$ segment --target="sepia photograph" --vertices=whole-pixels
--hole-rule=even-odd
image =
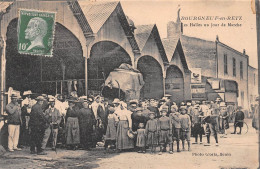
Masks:
[[[0,169],[22,169],[33,168],[37,169],[68,168],[95,169],[195,169],[260,169],[259,100],[260,32],[260,0],[116,0],[1,0],[0,5],[0,162]]]

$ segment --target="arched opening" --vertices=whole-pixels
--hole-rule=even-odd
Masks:
[[[148,98],[146,99],[153,98],[159,99],[163,97],[163,75],[161,66],[158,61],[151,56],[145,55],[147,56],[142,56],[138,61],[137,65],[137,69],[142,73],[145,84],[141,90],[141,92],[140,96],[143,98]]]
[[[110,72],[119,67],[122,63],[126,63],[132,65],[131,59],[128,53],[121,46],[116,43],[109,41],[102,41],[93,45],[90,52],[90,57],[88,61],[88,89],[91,95],[92,94],[100,94],[101,91],[106,78],[107,78]]]
[[[32,55],[19,54],[17,48],[17,27],[18,19],[16,18],[10,22],[7,30],[6,53],[6,91],[10,86],[14,89],[22,92],[26,90],[31,90],[35,93],[43,93],[55,95],[57,93],[69,94],[73,87],[68,85],[72,85],[72,80],[80,82],[76,84],[78,85],[77,91],[79,95],[82,95],[84,91],[83,87],[84,77],[84,60],[81,45],[78,39],[66,28],[62,25],[56,22],[55,31],[55,36],[53,50],[53,57],[36,56]],[[78,84],[81,83],[82,85]]]
[[[174,65],[170,65],[167,69],[166,73],[165,88],[165,93],[171,95],[171,100],[177,103],[178,104],[183,101],[184,101],[184,81],[183,74],[180,69],[176,66]]]

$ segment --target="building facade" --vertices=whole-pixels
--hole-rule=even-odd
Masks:
[[[257,103],[256,98],[258,95],[258,69],[255,68],[251,66],[248,66],[248,90],[249,102],[250,108],[252,104],[253,105]]]
[[[191,98],[201,100],[214,100],[219,97],[223,101],[241,106],[246,109],[250,108],[249,107],[250,101],[250,95],[253,95],[249,91],[249,86],[251,86],[250,82],[252,77],[249,75],[250,70],[249,61],[248,63],[249,57],[244,50],[240,52],[227,45],[219,40],[218,35],[215,41],[210,41],[184,35],[183,34],[183,30],[182,23],[180,19],[180,11],[179,9],[177,18],[176,22],[170,21],[167,26],[167,39],[180,39],[187,62],[190,69],[200,69],[201,80],[200,83],[191,83]],[[252,68],[250,72],[255,72]]]

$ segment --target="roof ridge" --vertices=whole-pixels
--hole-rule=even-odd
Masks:
[[[207,40],[196,37],[185,35],[181,35],[182,38],[183,36],[188,38],[192,38],[196,39],[207,42],[211,42],[215,43],[215,41]]]
[[[82,6],[89,6],[88,8],[84,8],[87,10],[83,10],[83,12],[92,29],[94,33],[97,33],[100,29],[110,17],[116,9],[119,3],[121,2],[117,1],[107,1],[91,2],[79,1],[79,4]]]
[[[154,29],[155,24],[151,24],[147,25],[139,25],[135,27],[137,28],[135,33],[137,42],[140,48],[140,50],[142,50],[147,42],[149,38],[152,33],[153,27]],[[141,35],[145,35],[146,36],[141,36]],[[150,26],[152,27],[149,27]],[[142,29],[143,28],[145,29]],[[148,28],[150,29],[147,29]],[[141,32],[138,32],[139,31]]]

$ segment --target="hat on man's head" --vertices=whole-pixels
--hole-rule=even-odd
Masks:
[[[32,94],[31,90],[27,90],[29,91],[24,91],[23,95],[25,96],[26,95],[31,95]]]
[[[132,104],[138,104],[138,100],[134,99],[135,100],[130,100],[129,102],[130,106]]]
[[[143,111],[143,108],[142,107],[138,107],[137,106],[136,111]]]
[[[68,102],[74,103],[78,102],[78,98],[76,97],[71,96],[68,98]]]
[[[112,103],[115,104],[119,104],[120,102],[121,101],[117,98],[116,97]]]
[[[52,98],[53,97],[49,98],[49,102],[55,102],[55,98],[54,97]]]
[[[44,101],[46,99],[42,96],[38,96],[35,100],[40,101]]]
[[[49,96],[46,94],[42,94],[43,97],[46,98]]]
[[[82,96],[80,97],[79,98],[79,102],[83,103],[84,102],[89,102],[88,98],[86,97],[88,96]]]
[[[182,109],[186,110],[187,107],[185,106],[180,106],[180,110],[184,110]]]
[[[18,97],[16,93],[14,93],[11,95],[11,99],[18,99]]]
[[[197,105],[198,104],[202,103],[200,101],[196,101]]]
[[[178,111],[178,106],[177,105],[173,105],[172,104],[171,109],[176,109],[174,110]]]

